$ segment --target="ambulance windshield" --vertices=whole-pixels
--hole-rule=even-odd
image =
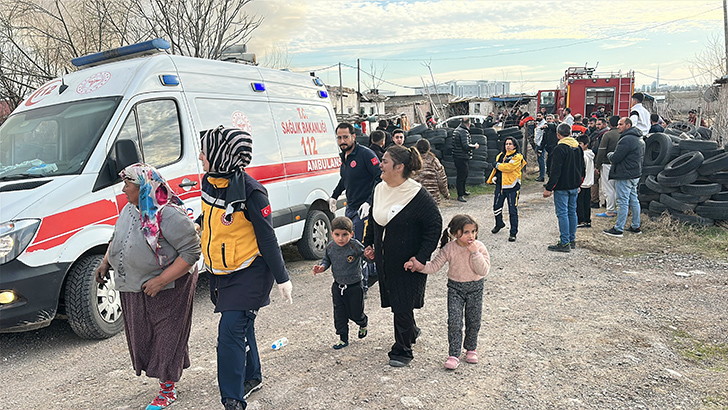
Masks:
[[[107,98],[70,102],[21,112],[10,116],[0,127],[0,180],[23,179],[27,178],[76,174],[81,172],[120,101],[120,97]]]

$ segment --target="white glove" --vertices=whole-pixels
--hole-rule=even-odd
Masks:
[[[358,211],[359,217],[362,220],[368,217],[369,215],[370,210],[370,206],[367,202],[363,202]]]
[[[337,209],[337,200],[334,198],[329,198],[328,200],[329,206],[329,210],[333,213],[335,213]]]
[[[278,284],[278,287],[284,300],[291,304],[293,303],[291,294],[292,290],[292,284],[290,280],[286,281],[286,282]]]

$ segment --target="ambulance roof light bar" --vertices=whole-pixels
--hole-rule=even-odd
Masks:
[[[162,50],[166,50],[170,48],[170,43],[160,37],[156,39],[125,46],[110,50],[75,58],[71,60],[72,64],[77,67],[81,67],[98,65],[107,62],[149,54],[157,53]]]

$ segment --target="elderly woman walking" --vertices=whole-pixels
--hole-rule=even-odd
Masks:
[[[180,380],[183,369],[190,366],[188,343],[190,334],[193,300],[198,274],[195,265],[201,254],[200,242],[193,223],[182,206],[182,202],[154,167],[144,164],[133,164],[121,171],[127,203],[121,211],[104,260],[95,272],[97,282],[104,283],[109,277],[109,271],[113,266],[116,288],[120,293],[125,331],[133,366],[138,377],[143,370],[148,377],[158,378],[160,387],[157,397],[147,406],[146,410],[158,410],[166,407],[177,399],[175,384]]]
[[[414,310],[423,307],[427,276],[423,273],[406,271],[403,265],[414,256],[422,265],[426,263],[437,246],[442,224],[440,212],[433,198],[421,185],[410,178],[413,173],[421,168],[422,164],[419,152],[415,149],[392,145],[385,153],[380,165],[382,182],[375,187],[370,222],[367,227],[364,244],[367,258],[374,258],[380,278],[380,288],[381,304],[383,308],[390,307],[394,316],[394,331],[395,341],[389,353],[389,366],[400,367],[408,365],[413,358],[412,346],[421,331],[415,323]]]

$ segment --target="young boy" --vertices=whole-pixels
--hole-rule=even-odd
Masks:
[[[348,346],[348,324],[349,318],[359,326],[358,338],[366,338],[368,318],[364,313],[364,290],[362,282],[362,259],[364,252],[364,246],[353,237],[353,223],[349,218],[341,216],[335,218],[332,222],[332,231],[333,241],[327,245],[325,256],[320,264],[313,267],[314,275],[323,272],[331,265],[334,281],[332,288],[332,295],[334,311],[334,323],[336,331],[341,340],[332,347],[337,350]]]
[[[581,186],[577,199],[577,217],[578,221],[577,228],[587,228],[591,227],[591,188],[594,183],[594,152],[589,147],[590,137],[582,133],[577,140],[584,153],[584,160],[586,168],[586,173]]]

